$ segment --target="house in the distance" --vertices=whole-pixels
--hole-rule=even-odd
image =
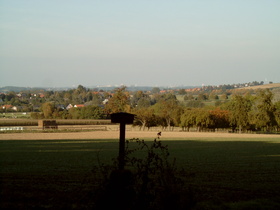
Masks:
[[[66,107],[66,110],[68,110],[74,107],[75,108],[81,108],[86,106],[83,104],[77,104],[73,106],[74,105],[70,104]]]
[[[86,106],[83,104],[78,104],[73,106],[76,108],[81,108]]]
[[[3,105],[2,104],[1,109],[6,110],[10,110],[17,111],[18,110],[16,106],[10,105]]]
[[[66,110],[68,110],[72,108],[74,107],[72,106],[74,105],[70,104],[66,107]]]
[[[109,100],[110,99],[104,99],[102,103],[105,104],[107,104]]]
[[[12,109],[13,106],[11,105],[2,105],[2,107],[0,108],[4,109],[9,110],[7,109]]]

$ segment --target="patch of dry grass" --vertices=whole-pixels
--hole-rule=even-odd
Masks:
[[[71,132],[47,133],[8,133],[0,135],[0,140],[39,140],[68,139],[119,139],[119,131],[117,125],[109,127],[111,128],[106,131],[97,131],[75,132]],[[256,134],[248,134],[226,133],[202,132],[185,132],[172,131],[168,132],[162,132],[161,140],[170,139],[184,140],[187,139],[196,139],[198,138],[206,140],[208,139],[212,140],[227,139],[231,140],[246,139],[248,140],[253,139],[260,139],[267,138],[276,140],[280,140],[280,135]],[[131,138],[143,138],[152,140],[157,137],[157,131],[138,131],[133,129],[126,131],[126,138],[130,139]]]

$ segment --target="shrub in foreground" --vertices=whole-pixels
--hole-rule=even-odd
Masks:
[[[175,158],[173,161],[169,161],[169,155],[168,146],[162,144],[162,142],[156,139],[151,143],[147,143],[143,140],[133,139],[126,142],[126,170],[118,170],[118,158],[114,158],[112,165],[107,165],[100,163],[94,167],[94,174],[98,182],[98,186],[94,194],[94,202],[97,209],[107,209],[111,207],[123,209],[185,209],[195,205],[191,194],[184,182],[185,174],[184,170],[180,170],[176,167]]]

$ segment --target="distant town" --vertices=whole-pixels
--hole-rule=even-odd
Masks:
[[[264,85],[266,83],[263,81],[259,82],[255,81],[251,82],[244,83],[230,84],[214,85],[210,85],[190,86],[185,85],[175,86],[143,86],[131,85],[127,86],[122,84],[120,85],[95,85],[87,87],[88,89],[97,90],[102,90],[109,91],[122,86],[126,86],[129,91],[134,91],[138,90],[147,91],[151,90],[155,87],[159,88],[162,90],[167,90],[186,89],[190,89],[188,90],[197,89],[219,89],[223,88],[230,89],[248,87],[256,86],[260,85]],[[30,87],[10,86],[6,86],[4,87],[0,87],[0,93],[5,93],[13,91],[14,92],[18,92],[32,90],[36,91],[40,90],[45,91],[60,91],[72,89],[77,87]],[[273,84],[273,82],[269,81],[271,82],[267,82],[267,84]]]

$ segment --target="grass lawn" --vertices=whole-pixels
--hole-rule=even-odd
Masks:
[[[0,145],[0,174],[1,188],[0,209],[30,209],[34,208],[59,209],[65,208],[72,209],[90,208],[90,198],[92,190],[95,186],[92,170],[97,161],[98,153],[102,163],[109,163],[118,153],[118,140],[112,140],[9,140],[1,140]],[[186,182],[192,191],[196,203],[195,209],[245,209],[249,207],[253,209],[280,209],[280,141],[276,139],[240,139],[210,140],[196,138],[192,139],[178,140],[162,139],[163,144],[167,144],[172,158],[176,158],[178,167],[184,167],[187,171]]]

